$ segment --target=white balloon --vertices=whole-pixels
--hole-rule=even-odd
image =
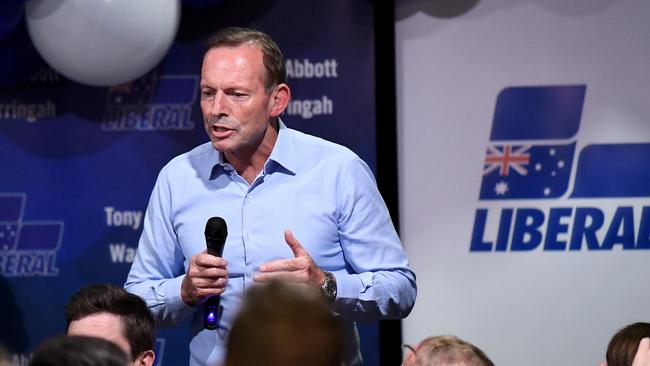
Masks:
[[[177,33],[180,16],[180,0],[28,0],[26,4],[26,18],[30,36],[37,50],[48,64],[63,75],[80,83],[96,86],[110,86],[124,83],[135,79],[149,72],[166,54]]]

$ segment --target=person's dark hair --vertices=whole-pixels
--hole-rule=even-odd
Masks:
[[[628,366],[632,365],[640,340],[646,337],[650,337],[650,323],[638,322],[629,325],[619,330],[612,338],[609,343],[606,354],[607,366]]]
[[[413,365],[416,366],[444,365],[461,364],[469,366],[495,366],[483,351],[474,345],[455,336],[448,335],[425,338],[416,348],[416,357]]]
[[[211,48],[224,47],[236,47],[247,43],[259,47],[263,54],[263,62],[266,70],[265,83],[265,87],[268,93],[277,85],[287,82],[286,69],[283,55],[275,41],[268,35],[260,31],[248,28],[238,27],[229,27],[219,31],[208,38],[204,46],[206,54]]]
[[[154,349],[155,339],[155,325],[153,317],[145,302],[139,296],[129,293],[121,287],[106,285],[92,285],[81,289],[71,297],[66,305],[65,311],[68,327],[72,321],[78,320],[87,316],[100,313],[110,313],[120,317],[122,324],[122,332],[131,349],[131,357],[133,361],[143,352]]]
[[[226,366],[282,365],[287,366],[340,366],[343,352],[342,325],[339,319],[333,315],[330,307],[325,301],[319,289],[304,285],[272,282],[266,285],[258,285],[251,288],[246,294],[244,305],[233,323],[226,348]]]
[[[101,338],[84,336],[58,336],[47,340],[40,345],[34,352],[31,360],[28,366],[128,366],[128,358],[125,352],[117,345],[107,340]]]

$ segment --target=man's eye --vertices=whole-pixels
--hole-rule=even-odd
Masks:
[[[206,97],[210,97],[214,95],[214,91],[208,90],[204,90],[201,92],[202,96]]]

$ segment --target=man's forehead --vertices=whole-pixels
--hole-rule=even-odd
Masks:
[[[75,331],[87,331],[114,332],[116,331],[122,334],[123,325],[122,318],[118,315],[106,312],[99,313],[96,313],[85,316],[70,322],[69,329]]]
[[[236,47],[225,47],[227,46],[214,47],[207,52],[203,61],[201,75],[201,85],[211,82],[208,80],[218,77],[222,79],[242,80],[242,78],[252,78],[257,79],[263,82],[265,80],[266,70],[263,61],[263,54],[261,49],[256,46],[241,45]]]
[[[130,352],[130,346],[124,336],[122,318],[118,315],[105,312],[91,314],[70,322],[68,329],[68,335],[76,335],[93,336],[107,339],[116,343],[128,353]]]
[[[206,61],[213,62],[217,62],[224,59],[236,59],[238,60],[243,58],[251,64],[263,64],[263,50],[255,44],[244,43],[236,46],[220,45],[222,46],[213,47],[206,52],[203,62],[203,66],[205,67]]]

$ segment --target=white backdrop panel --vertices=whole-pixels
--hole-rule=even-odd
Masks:
[[[478,345],[500,366],[539,365],[595,365],[603,359],[607,343],[616,330],[633,321],[650,321],[650,290],[647,285],[649,250],[625,251],[618,244],[613,250],[543,251],[541,246],[532,251],[469,252],[476,209],[490,209],[485,238],[494,237],[500,208],[534,207],[546,212],[552,207],[597,207],[609,220],[618,206],[634,206],[636,228],[642,206],[650,205],[649,197],[592,199],[570,199],[579,152],[586,146],[597,143],[649,143],[650,135],[650,1],[599,1],[503,0],[480,1],[460,15],[450,17],[439,10],[445,7],[418,0],[398,2],[396,28],[398,103],[398,135],[401,235],[418,279],[419,295],[414,311],[404,322],[404,343],[415,344],[428,335],[454,334]],[[490,136],[497,97],[502,89],[513,86],[545,86],[552,85],[587,85],[579,132],[571,139],[577,143],[568,191],[559,199],[480,201],[479,196],[485,155]]]

